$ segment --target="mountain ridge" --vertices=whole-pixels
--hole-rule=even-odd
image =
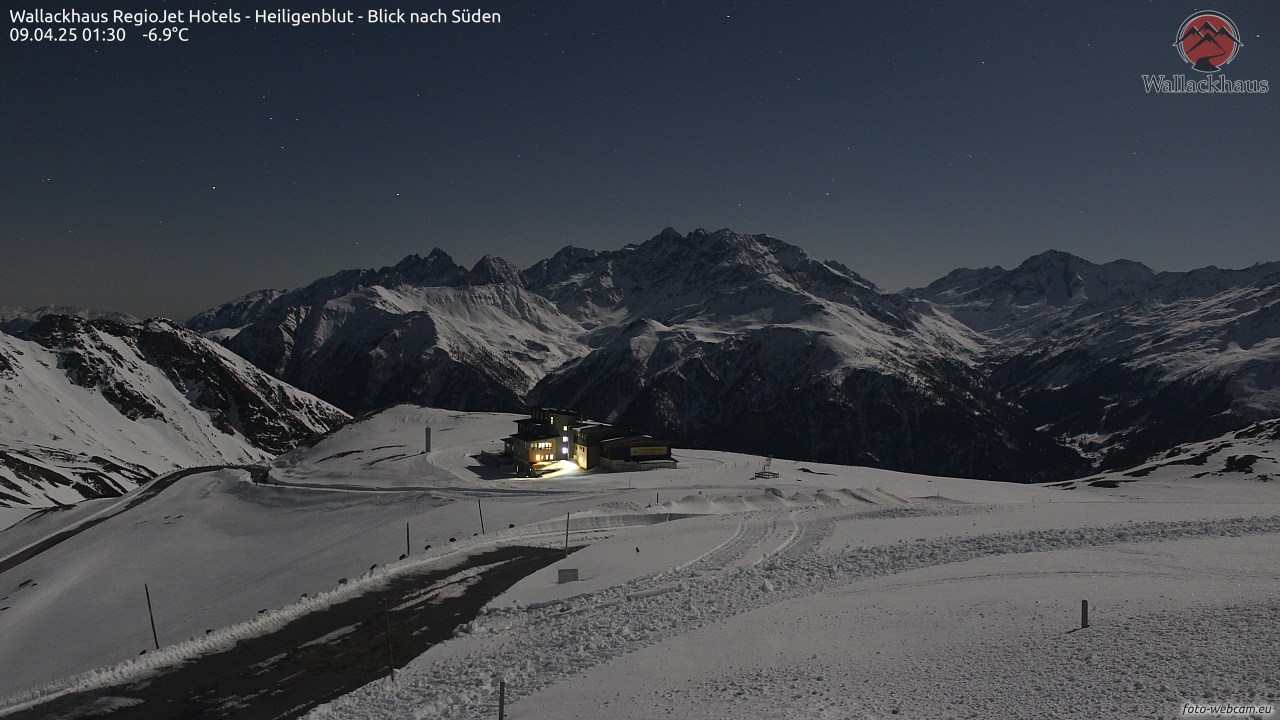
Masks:
[[[815,459],[895,465],[916,470],[947,471],[947,458],[964,457],[963,473],[989,477],[1041,474],[1025,456],[1039,453],[1065,469],[1079,466],[1071,451],[1013,426],[1020,411],[984,389],[976,368],[984,338],[928,303],[885,292],[843,265],[815,260],[798,247],[767,235],[698,230],[683,235],[669,227],[645,242],[607,251],[567,247],[521,271],[500,258],[484,257],[468,271],[438,248],[380,270],[342,272],[277,297],[238,327],[215,327],[226,308],[208,310],[189,323],[271,373],[357,413],[399,400],[457,409],[521,410],[527,401],[574,406],[592,415],[644,427],[691,445],[748,446],[779,454],[799,451]],[[820,412],[854,443],[804,434],[798,392],[808,397],[809,413]],[[984,417],[978,439],[951,438],[924,449],[926,439],[974,414]],[[890,409],[895,426],[859,409],[862,403]],[[327,365],[331,378],[308,374]],[[326,318],[326,332],[317,331],[318,317]],[[759,422],[760,415],[787,421]],[[466,309],[453,300],[469,297]],[[702,397],[698,407],[682,402]]]
[[[2,505],[23,507],[57,506],[89,498],[118,495],[164,472],[188,466],[261,462],[347,420],[346,414],[322,401],[275,380],[221,346],[166,319],[153,319],[134,325],[63,315],[46,315],[18,335],[0,332],[0,499]]]
[[[924,287],[890,294],[838,262],[815,260],[799,247],[763,234],[666,228],[646,241],[604,251],[568,246],[524,269],[487,254],[467,269],[440,248],[376,269],[340,271],[294,290],[260,290],[198,314],[186,324],[274,377],[358,414],[405,401],[457,410],[521,411],[530,403],[575,407],[591,416],[665,435],[681,444],[932,473],[1024,481],[1054,479],[1131,464],[1175,444],[1199,441],[1279,414],[1280,262],[1234,270],[1211,267],[1181,273],[1159,272],[1127,259],[1098,264],[1054,249],[1029,257],[1014,268],[958,269]]]

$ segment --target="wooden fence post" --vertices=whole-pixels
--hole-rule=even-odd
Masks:
[[[153,634],[153,640],[156,650],[160,649],[152,605],[148,585],[144,582],[144,590],[146,597],[151,627]]]

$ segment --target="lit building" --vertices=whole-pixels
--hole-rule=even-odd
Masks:
[[[504,439],[504,454],[510,457],[520,472],[535,474],[550,463],[570,459],[570,429],[582,419],[579,413],[552,408],[537,408],[531,413],[531,417],[517,420],[517,433]]]
[[[504,439],[504,461],[514,462],[518,473],[536,475],[552,467],[559,460],[571,460],[584,470],[599,467],[612,471],[639,470],[663,467],[676,468],[676,461],[672,458],[670,444],[647,435],[638,435],[604,423],[582,420],[581,413],[553,408],[535,408],[530,417],[517,420],[517,433]]]

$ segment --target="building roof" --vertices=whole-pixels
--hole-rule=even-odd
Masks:
[[[580,438],[584,439],[589,444],[594,443],[598,443],[615,438],[627,436],[632,434],[628,431],[616,428],[611,425],[597,423],[595,424],[575,426],[574,429]]]
[[[508,440],[519,440],[527,442],[537,441],[556,440],[559,434],[533,433],[517,433],[507,437]]]
[[[600,445],[610,447],[658,446],[667,446],[670,444],[665,441],[660,440],[647,435],[627,435],[602,441]]]
[[[551,407],[540,406],[529,410],[530,414],[539,411],[561,415],[572,415],[581,417],[581,413],[577,411]]]

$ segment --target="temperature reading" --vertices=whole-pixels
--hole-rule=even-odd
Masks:
[[[145,37],[150,41],[157,42],[165,42],[173,40],[184,42],[188,42],[187,32],[189,28],[185,27],[170,26],[161,28],[152,28],[145,33]]]

